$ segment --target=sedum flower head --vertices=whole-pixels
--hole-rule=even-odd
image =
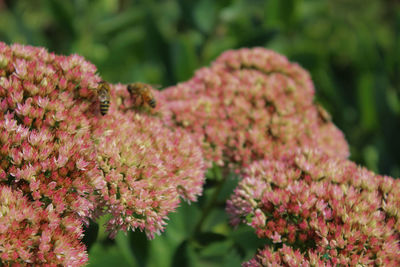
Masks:
[[[0,186],[0,259],[3,264],[40,265],[48,264],[64,266],[82,266],[87,260],[87,254],[84,246],[79,241],[83,234],[81,223],[76,217],[67,215],[60,216],[51,203],[46,209],[39,201],[30,201],[21,191],[15,190],[7,186]]]
[[[95,89],[100,78],[95,74],[96,68],[77,55],[67,56],[60,56],[49,53],[44,49],[15,44],[10,46],[0,42],[1,65],[0,70],[0,186],[6,188],[4,197],[25,197],[8,207],[2,200],[0,208],[18,210],[19,205],[32,214],[23,215],[27,218],[15,218],[13,213],[4,213],[4,219],[14,223],[7,231],[16,231],[14,236],[1,235],[0,242],[5,244],[2,248],[3,262],[25,262],[54,264],[71,263],[68,265],[79,265],[87,261],[84,245],[80,243],[82,225],[91,217],[99,202],[99,192],[106,184],[100,180],[101,173],[97,166],[95,148],[91,138],[91,129],[90,118],[94,108]],[[34,227],[31,232],[23,233],[25,227],[28,232],[30,226]],[[22,241],[26,233],[27,241]]]
[[[180,197],[189,201],[195,201],[202,191],[205,170],[202,152],[189,135],[181,129],[174,130],[167,128],[159,118],[130,110],[123,110],[111,107],[105,119],[97,120],[93,137],[97,145],[97,159],[107,185],[102,191],[105,209],[113,216],[108,223],[108,227],[114,235],[118,229],[128,230],[137,228],[145,231],[150,238],[164,229],[168,213],[175,210],[180,202]],[[118,96],[127,90],[124,86],[119,85],[114,88],[114,102],[118,101]]]
[[[44,246],[46,256],[40,256],[42,249],[33,249],[29,243],[22,243],[15,237],[0,236],[1,251],[4,256],[1,261],[8,263],[29,262],[24,259],[38,256],[43,263],[69,265],[58,262],[78,262],[82,264],[87,261],[84,245],[80,241],[82,224],[104,212],[113,215],[108,225],[111,233],[115,234],[118,229],[138,229],[146,231],[149,237],[163,230],[168,213],[177,207],[181,198],[193,202],[202,191],[204,167],[202,153],[190,136],[181,129],[175,130],[167,128],[158,116],[142,114],[131,108],[117,110],[118,96],[122,91],[127,92],[125,86],[112,86],[112,99],[109,114],[102,117],[97,89],[100,79],[94,66],[78,55],[62,56],[48,53],[45,49],[19,45],[8,46],[0,42],[0,186],[5,186],[23,198],[27,208],[36,212],[39,220],[46,220],[50,209],[54,225],[32,232],[33,239],[44,238],[48,240]],[[80,233],[74,235],[54,232],[57,226],[62,230],[75,229]],[[18,219],[14,226],[22,228],[30,223]],[[22,253],[31,253],[29,257],[18,255],[17,247],[21,248]],[[4,203],[0,202],[0,209],[9,209]],[[12,222],[14,218],[3,218]]]
[[[224,52],[209,68],[203,68],[197,71],[194,77],[188,81],[162,91],[163,105],[161,109],[166,121],[173,125],[182,127],[192,133],[202,146],[205,156],[209,163],[213,161],[220,165],[233,164],[237,167],[249,165],[252,161],[280,155],[297,147],[318,147],[329,155],[348,156],[348,147],[343,135],[331,122],[323,109],[313,104],[314,88],[309,75],[306,71],[296,64],[291,63],[283,56],[272,51],[261,48],[255,48]]]
[[[227,211],[231,217],[231,223],[235,225],[245,222],[254,228],[258,237],[268,239],[274,244],[287,246],[291,248],[289,256],[276,246],[268,247],[247,264],[265,262],[273,264],[277,258],[288,266],[298,266],[299,262],[306,260],[307,264],[315,266],[321,261],[328,265],[373,265],[398,266],[400,262],[398,215],[394,206],[399,203],[399,180],[387,177],[383,178],[345,159],[327,156],[314,150],[306,150],[287,154],[282,160],[266,160],[254,163],[246,171],[245,177],[239,184],[227,205]],[[301,251],[302,255],[296,260],[291,252]],[[283,257],[289,257],[297,263],[289,264]],[[386,186],[392,184],[391,189]]]
[[[45,49],[19,45],[7,46],[0,42],[0,52],[5,63],[0,71],[0,183],[22,190],[26,196],[35,201],[39,201],[45,206],[52,204],[57,213],[72,212],[82,219],[89,217],[95,206],[95,196],[94,192],[104,186],[96,180],[100,173],[96,166],[93,142],[91,140],[91,130],[88,115],[94,96],[93,89],[99,79],[95,74],[95,67],[78,56],[74,55],[69,57],[59,56],[49,53]]]

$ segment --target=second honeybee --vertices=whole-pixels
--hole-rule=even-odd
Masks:
[[[135,97],[138,106],[141,106],[145,104],[145,103],[149,105],[152,109],[156,107],[156,101],[152,92],[151,91],[151,85],[144,83],[138,82],[127,85],[127,88],[130,94]]]

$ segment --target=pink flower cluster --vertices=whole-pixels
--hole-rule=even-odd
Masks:
[[[111,214],[107,227],[113,236],[119,230],[139,229],[146,232],[149,238],[164,230],[168,214],[176,209],[182,199],[194,202],[202,191],[205,167],[213,162],[244,173],[244,177],[228,203],[227,210],[234,225],[244,222],[252,226],[258,235],[270,244],[244,266],[276,265],[299,266],[372,264],[390,266],[400,266],[399,238],[400,232],[400,183],[392,178],[378,176],[347,160],[348,146],[342,134],[333,124],[324,110],[313,103],[314,89],[308,73],[279,54],[260,48],[229,51],[223,54],[208,68],[199,69],[191,80],[156,94],[157,109],[137,109],[125,85],[111,85],[111,104],[107,116],[100,115],[97,91],[100,80],[95,67],[78,56],[57,56],[41,48],[0,43],[0,262],[6,264],[66,265],[79,266],[87,261],[86,247],[81,243],[83,223],[102,214]]]
[[[231,217],[231,224],[236,225],[243,221],[254,228],[258,237],[266,239],[270,244],[243,266],[262,266],[273,265],[296,266],[334,266],[341,265],[348,266],[363,265],[400,266],[400,212],[400,181],[392,178],[379,176],[345,159],[337,157],[331,157],[311,149],[300,151],[298,148],[297,152],[290,153],[279,160],[265,160],[253,163],[246,171],[244,179],[240,182],[233,195],[227,203],[227,211]]]
[[[195,201],[202,191],[205,169],[202,152],[189,135],[181,129],[172,130],[166,127],[159,118],[127,109],[122,105],[110,107],[109,113],[105,119],[98,120],[94,125],[93,139],[98,144],[96,147],[97,161],[103,173],[107,185],[102,191],[102,197],[107,210],[113,217],[108,224],[110,230],[114,235],[118,229],[128,230],[138,228],[146,231],[149,238],[153,238],[154,234],[163,230],[166,224],[167,215],[179,205],[180,197],[189,201]],[[126,86],[118,85],[113,87],[112,103],[121,103],[121,95],[128,97]]]
[[[59,264],[64,263],[77,266],[87,261],[87,255],[84,245],[79,242],[82,237],[82,224],[91,217],[99,202],[98,192],[105,184],[97,167],[94,145],[91,139],[91,127],[89,118],[83,114],[89,113],[95,98],[94,89],[100,79],[95,73],[95,67],[76,55],[68,57],[51,54],[44,49],[15,44],[10,47],[0,42],[0,184],[2,192],[1,210],[8,211],[3,213],[2,232],[0,236],[0,258],[3,263]]]
[[[10,225],[0,238],[0,260],[5,263],[21,262],[19,263],[52,264],[59,262],[69,262],[73,265],[79,265],[87,260],[84,244],[80,244],[82,223],[87,221],[99,203],[97,191],[106,184],[101,180],[100,171],[97,167],[94,144],[91,140],[91,128],[89,118],[83,114],[90,113],[94,96],[93,90],[100,79],[95,73],[95,67],[78,56],[65,57],[48,53],[45,49],[19,45],[8,46],[0,42],[0,187],[10,186],[3,190],[3,198],[11,198],[1,202],[1,209],[11,210],[26,209],[26,214],[16,215],[12,213],[4,213]],[[76,228],[77,233],[66,229],[70,227]]]
[[[100,115],[97,91],[100,77],[96,75],[96,67],[78,56],[59,56],[48,52],[42,48],[0,43],[0,187],[8,186],[3,197],[10,197],[9,202],[0,202],[0,209],[16,210],[19,206],[28,210],[27,216],[4,218],[13,224],[9,227],[13,234],[0,235],[0,260],[4,263],[58,264],[58,262],[68,262],[72,265],[79,265],[87,260],[85,246],[80,243],[82,224],[101,214],[108,213],[113,216],[108,225],[113,234],[119,229],[139,228],[146,231],[149,237],[163,230],[168,213],[174,210],[180,202],[180,197],[193,202],[202,191],[204,167],[201,151],[187,134],[179,130],[173,131],[165,126],[159,117],[137,113],[133,110],[122,112],[115,107],[119,102],[112,101],[109,114],[104,117]],[[40,225],[26,233],[25,228],[36,223]],[[70,226],[77,230],[73,233],[65,230]],[[21,256],[14,250],[21,244]],[[11,199],[12,196],[23,196],[23,200]],[[20,242],[29,233],[27,243]],[[120,91],[127,88],[120,86]],[[51,255],[43,257],[37,255]],[[52,243],[47,245],[42,242]]]
[[[271,157],[276,157],[297,147],[319,147],[327,154],[348,157],[348,146],[342,134],[326,116],[325,111],[313,104],[314,89],[309,74],[297,64],[290,63],[285,57],[272,51],[261,48],[255,48],[224,52],[210,67],[198,70],[193,78],[188,81],[162,91],[161,96],[163,103],[161,110],[167,123],[173,126],[180,126],[193,134],[201,145],[208,163],[215,162],[222,166],[226,165],[237,169],[247,166],[253,161]]]
[[[38,200],[47,205],[51,203],[58,213],[71,212],[82,218],[88,217],[94,207],[95,200],[94,191],[104,186],[97,178],[100,174],[96,167],[93,143],[91,139],[90,123],[88,117],[82,115],[88,111],[93,100],[93,91],[99,79],[95,74],[95,67],[77,56],[65,57],[47,53],[45,49],[16,45],[9,47],[0,42],[0,52],[2,64],[0,82],[0,152],[1,156],[0,171],[0,181],[13,187],[20,189],[34,201]]]
[[[15,190],[7,186],[0,186],[0,257],[3,264],[15,263],[13,266],[28,265],[42,265],[46,263],[54,266],[58,265],[63,266],[82,266],[87,260],[87,254],[84,247],[79,240],[83,237],[82,222],[73,216],[66,216],[60,217],[58,213],[51,204],[44,208],[39,201],[32,202],[20,191]]]

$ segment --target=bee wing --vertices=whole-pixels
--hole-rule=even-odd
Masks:
[[[139,83],[132,83],[127,85],[127,89],[130,94],[137,95],[139,90],[140,90],[141,87]]]
[[[158,84],[148,84],[154,89],[158,89],[162,88],[162,85]]]

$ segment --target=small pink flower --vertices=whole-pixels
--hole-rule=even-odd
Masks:
[[[87,166],[89,165],[89,162],[86,162],[83,158],[79,158],[76,163],[76,167],[80,170],[85,171]]]
[[[271,238],[273,241],[273,243],[280,243],[282,242],[281,238],[281,234],[280,236],[277,232],[273,232],[275,233],[271,236]]]

